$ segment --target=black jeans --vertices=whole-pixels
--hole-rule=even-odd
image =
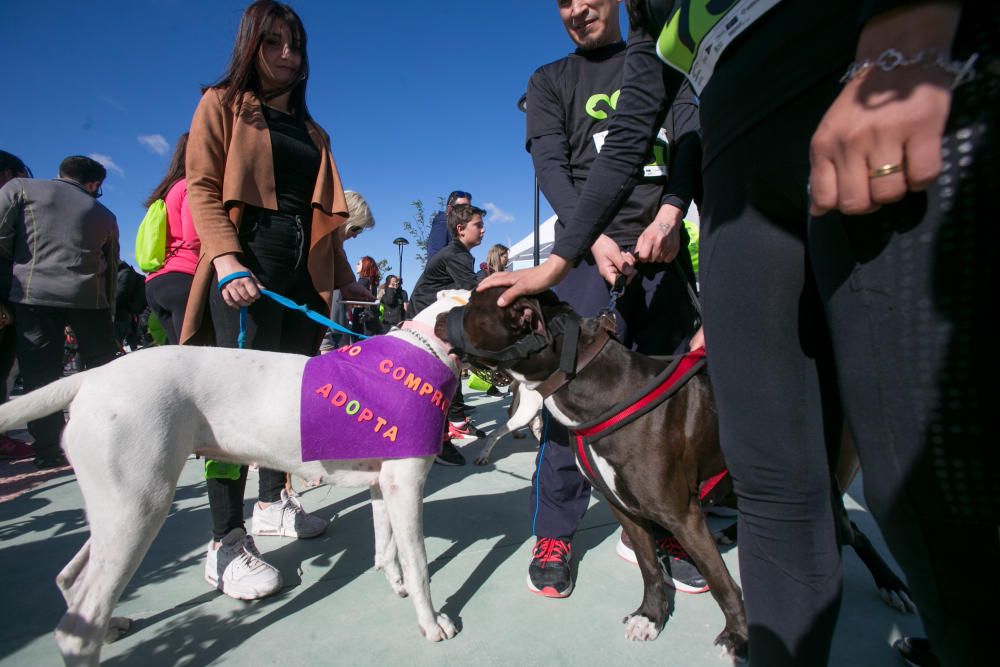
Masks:
[[[323,313],[327,307],[313,286],[307,270],[308,222],[300,217],[248,208],[240,229],[242,260],[266,288]],[[251,349],[314,355],[322,338],[323,328],[299,312],[287,309],[267,297],[263,297],[248,308],[246,347]],[[213,537],[219,540],[233,528],[244,528],[243,499],[246,482],[246,467],[238,480],[208,479],[207,486],[213,521]],[[211,289],[210,308],[218,347],[236,348],[239,331],[239,310],[226,306],[216,288],[217,280]],[[272,502],[279,500],[285,480],[285,472],[261,468],[259,474],[259,501]]]
[[[66,325],[70,326],[76,337],[84,368],[92,368],[106,363],[116,357],[120,350],[115,340],[110,309],[92,310],[15,304],[16,353],[25,390],[30,391],[53,382],[62,376]],[[61,411],[28,423],[28,428],[35,441],[34,448],[38,456],[50,457],[59,453],[61,435],[66,423]]]
[[[998,205],[993,191],[1000,180],[996,82],[978,80],[956,90],[946,135],[942,177],[925,193],[916,193],[871,215],[852,218],[835,214],[808,221],[809,138],[841,86],[834,75],[804,92],[733,143],[704,167],[705,205],[702,210],[701,280],[710,374],[718,405],[722,445],[739,501],[740,568],[750,629],[750,661],[769,666],[826,664],[841,599],[841,565],[832,498],[830,467],[845,417],[857,445],[864,475],[865,497],[909,583],[935,649],[946,665],[967,665],[992,652],[993,601],[1000,595],[996,565],[999,561],[997,420],[987,417],[998,367],[992,323],[996,318]],[[970,585],[956,585],[955,576],[970,577]]]
[[[194,276],[186,273],[174,272],[169,272],[157,276],[147,281],[145,286],[148,305],[159,320],[163,328],[169,344],[175,345],[179,343],[185,310]]]

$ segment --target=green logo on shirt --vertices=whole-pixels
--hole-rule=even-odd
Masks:
[[[701,42],[704,38],[727,14],[732,7],[737,4],[738,0],[687,0],[681,4],[664,26],[657,41],[657,49],[662,59],[670,63],[683,72],[690,73]]]
[[[585,105],[585,110],[588,115],[597,120],[604,120],[608,118],[610,114],[606,111],[597,107],[603,101],[611,111],[615,111],[620,94],[620,90],[617,90],[609,96],[600,92],[589,97]]]

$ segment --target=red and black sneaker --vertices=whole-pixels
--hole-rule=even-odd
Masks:
[[[448,437],[452,439],[461,439],[474,437],[479,438],[485,437],[485,433],[471,423],[470,418],[466,417],[464,423],[457,425],[449,421],[448,428]]]
[[[657,540],[658,558],[665,563],[665,568],[676,590],[687,593],[697,594],[709,591],[709,585],[682,545],[672,535]]]
[[[573,581],[570,569],[571,547],[570,542],[553,538],[539,538],[533,550],[527,581],[529,589],[533,592],[550,598],[565,598],[571,594],[573,587]]]
[[[703,593],[709,590],[708,584],[687,552],[673,536],[669,535],[656,540],[657,550],[657,556],[669,576],[666,583],[681,592],[695,594]],[[637,559],[627,533],[623,530],[616,548],[617,555],[627,561],[637,565]]]

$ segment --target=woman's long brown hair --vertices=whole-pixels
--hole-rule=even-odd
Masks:
[[[229,108],[245,92],[252,92],[263,100],[264,96],[257,68],[257,59],[264,37],[276,20],[282,21],[290,28],[294,48],[301,54],[300,78],[287,88],[272,93],[269,97],[274,97],[290,91],[288,106],[290,113],[301,119],[311,119],[306,104],[306,87],[309,71],[306,43],[306,33],[300,18],[289,5],[271,0],[257,0],[244,11],[237,34],[230,62],[226,72],[221,79],[210,87],[224,89],[222,103]]]

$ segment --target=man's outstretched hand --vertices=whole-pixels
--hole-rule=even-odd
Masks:
[[[512,272],[497,272],[484,279],[477,288],[478,292],[494,287],[508,287],[498,299],[497,304],[501,307],[505,307],[521,296],[541,293],[559,283],[571,269],[571,264],[563,258],[556,255],[550,255],[543,263],[538,266]]]

